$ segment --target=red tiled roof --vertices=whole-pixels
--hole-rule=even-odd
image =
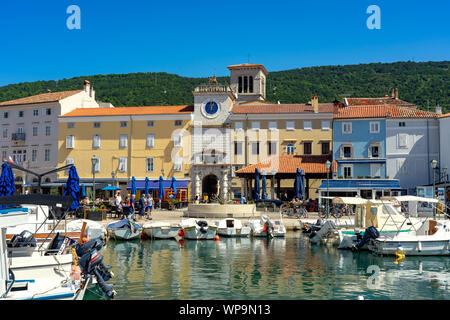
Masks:
[[[338,108],[337,112],[334,116],[335,119],[366,118],[383,118],[387,117],[392,118],[435,118],[439,116],[437,113],[426,111],[421,110],[411,107],[392,105],[360,105],[356,106],[343,107]]]
[[[256,167],[261,173],[264,169],[268,173],[275,169],[278,173],[296,173],[297,168],[298,168],[306,173],[327,173],[325,166],[327,160],[331,160],[331,156],[306,156],[284,155],[280,155],[278,156],[273,156],[259,163],[251,165],[236,171],[236,173],[254,173]],[[337,162],[332,160],[332,171],[337,172]]]
[[[309,104],[235,104],[232,109],[231,112],[235,114],[271,114],[294,113],[314,113],[313,106]],[[320,103],[318,105],[319,113],[333,113],[334,105],[331,103]]]
[[[450,117],[450,113],[446,113],[448,114],[443,114],[438,116],[438,118],[443,118]]]
[[[84,90],[74,90],[72,91],[50,92],[31,96],[17,99],[8,101],[0,102],[0,106],[22,105],[23,104],[32,104],[39,103],[54,102],[58,101],[83,91]]]
[[[414,104],[398,99],[393,98],[389,96],[384,96],[386,97],[370,98],[346,98],[347,104],[348,106],[363,105],[381,105],[386,104],[393,105],[397,105],[414,106]]]
[[[101,108],[78,108],[72,111],[60,116],[61,117],[73,117],[96,116],[106,116],[129,115],[139,115],[162,114],[185,114],[192,113],[194,109],[192,105],[184,105],[182,106],[152,106],[130,107],[123,107]]]

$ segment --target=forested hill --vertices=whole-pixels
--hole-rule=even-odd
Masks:
[[[433,110],[438,102],[446,112],[450,112],[450,60],[439,62],[412,62],[378,63],[340,66],[329,66],[311,67],[281,71],[270,72],[267,79],[267,100],[285,103],[306,103],[312,94],[320,95],[319,102],[331,102],[336,99],[340,100],[343,96],[352,97],[379,97],[390,93],[393,87],[398,87],[400,99],[417,104],[420,108]],[[96,92],[97,100],[111,103],[116,106],[180,105],[193,103],[192,90],[198,85],[208,83],[208,78],[192,78],[166,73],[132,73],[128,74],[118,74],[83,76],[55,81],[40,81],[7,85],[0,88],[0,102],[51,91],[60,91],[82,89],[83,81],[88,78]],[[229,77],[217,77],[219,83],[229,84]]]

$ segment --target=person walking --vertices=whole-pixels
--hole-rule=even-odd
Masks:
[[[121,215],[123,210],[122,209],[122,198],[120,192],[118,192],[120,191],[116,192],[114,203],[116,208],[116,211],[117,215]]]
[[[148,220],[152,220],[151,214],[153,207],[153,198],[151,194],[150,194],[147,199],[147,218]]]
[[[137,220],[139,221],[144,219],[145,213],[146,204],[145,195],[142,193],[138,203],[138,216]]]

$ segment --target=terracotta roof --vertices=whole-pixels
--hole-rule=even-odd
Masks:
[[[450,117],[450,113],[446,113],[448,114],[443,114],[438,116],[438,118],[443,118]]]
[[[8,101],[0,102],[0,106],[22,105],[23,104],[32,104],[39,103],[54,102],[58,101],[83,91],[84,90],[74,90],[72,91],[50,92],[31,96],[13,100]]]
[[[192,113],[194,109],[192,105],[185,105],[181,106],[149,106],[127,107],[98,108],[78,108],[72,111],[60,116],[61,117],[72,117],[95,116],[107,116],[130,115],[139,115],[162,114],[183,114]]]
[[[234,69],[238,69],[248,67],[254,67],[264,69],[262,70],[266,73],[264,74],[268,74],[268,72],[265,67],[261,64],[249,63],[245,63],[243,64],[231,65],[227,67],[230,70]]]
[[[399,99],[395,99],[389,96],[384,96],[386,97],[370,98],[345,98],[344,101],[346,100],[347,102],[347,106],[362,105],[381,105],[386,104],[393,105],[397,105],[414,106],[414,104]]]
[[[365,118],[387,118],[385,117],[394,118],[435,118],[439,116],[437,113],[426,111],[421,110],[411,107],[392,105],[359,105],[355,106],[344,107],[338,108],[337,112],[334,116],[335,119]]]
[[[304,171],[306,173],[327,173],[325,166],[327,160],[331,161],[331,156],[306,156],[284,155],[280,155],[278,156],[273,156],[257,164],[250,165],[234,172],[237,173],[254,173],[256,167],[261,173],[264,169],[268,173],[275,169],[278,173],[296,173],[297,168]],[[337,162],[332,160],[332,171],[337,173]]]
[[[307,104],[272,104],[235,104],[232,109],[231,112],[235,114],[271,114],[294,113],[314,113],[313,105]],[[334,105],[331,103],[320,103],[318,105],[319,113],[333,113]]]

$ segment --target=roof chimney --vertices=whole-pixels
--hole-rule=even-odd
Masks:
[[[86,80],[84,80],[84,86],[83,84],[84,90],[87,94],[88,93],[90,92],[90,81]]]
[[[399,99],[399,95],[398,88],[395,88],[394,91],[394,99],[398,100]]]
[[[314,95],[311,96],[311,101],[309,102],[313,107],[314,113],[318,113],[319,112],[318,107],[318,102],[319,96],[314,94]]]
[[[438,103],[436,106],[435,112],[438,114],[442,114],[442,108]]]

